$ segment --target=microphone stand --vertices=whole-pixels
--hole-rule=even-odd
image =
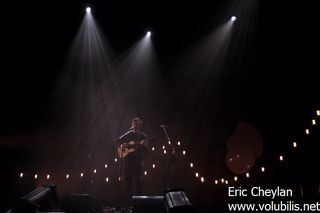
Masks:
[[[117,146],[116,153],[116,157],[118,160],[118,157],[120,158],[119,161],[119,169],[118,174],[120,178],[120,181],[118,178],[118,187],[117,200],[117,204],[116,209],[121,210],[120,200],[121,198],[121,183],[122,167],[122,157],[121,159],[122,156],[118,156],[118,153],[119,146],[121,150],[122,148],[122,144],[120,143],[120,139],[119,137],[116,141]]]
[[[172,183],[174,168],[174,163],[175,153],[175,149],[173,145],[172,143],[171,145],[171,141],[169,136],[166,130],[167,125],[160,125],[160,126],[163,130],[165,134],[168,141],[168,145],[169,144],[171,148],[170,157],[170,170],[169,181],[170,187],[172,187]]]

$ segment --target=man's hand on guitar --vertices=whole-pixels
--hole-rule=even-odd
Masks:
[[[137,143],[140,145],[144,145],[145,144],[145,140],[141,140],[141,141]]]
[[[148,139],[144,139],[138,142],[131,141],[127,143],[122,143],[118,148],[118,155],[120,158],[124,158],[130,153],[135,151],[136,149],[141,148],[144,150],[147,145],[148,141]]]

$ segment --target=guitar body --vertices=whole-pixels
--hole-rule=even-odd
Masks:
[[[128,142],[130,143],[125,143],[120,145],[118,148],[118,157],[120,158],[124,158],[130,153],[134,152],[135,150],[134,145],[135,147],[135,142],[133,141]]]
[[[136,143],[137,142],[131,141],[127,143],[124,143],[119,146],[117,152],[118,150],[118,157],[120,158],[124,158],[129,154],[135,151],[136,151],[136,146],[141,146],[147,144],[149,140],[153,139],[152,138],[148,139],[145,139],[141,141]]]

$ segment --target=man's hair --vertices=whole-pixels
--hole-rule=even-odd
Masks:
[[[138,117],[134,117],[132,120],[132,122],[136,122],[140,124],[142,124],[142,120]]]

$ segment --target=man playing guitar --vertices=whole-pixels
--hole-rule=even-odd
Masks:
[[[134,193],[138,195],[141,194],[142,187],[141,182],[142,163],[144,156],[147,151],[147,146],[146,142],[147,136],[146,134],[140,131],[142,122],[140,118],[136,117],[132,119],[132,125],[131,130],[119,138],[118,143],[119,143],[118,152],[119,157],[124,161],[124,174],[126,182],[127,194],[130,199]]]

